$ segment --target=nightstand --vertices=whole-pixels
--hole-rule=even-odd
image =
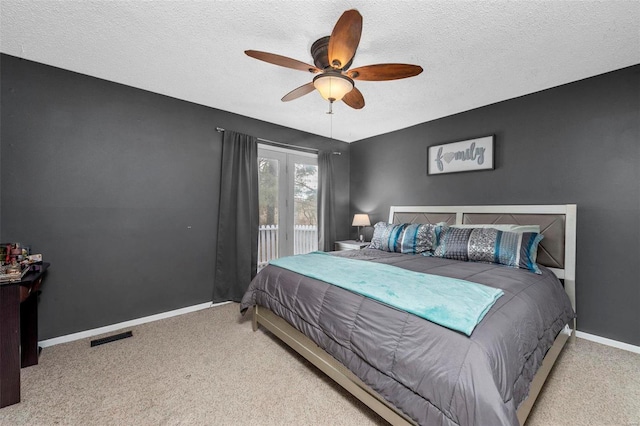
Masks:
[[[335,241],[335,251],[354,250],[359,250],[368,246],[371,242],[360,242],[353,240],[347,240],[343,241]]]

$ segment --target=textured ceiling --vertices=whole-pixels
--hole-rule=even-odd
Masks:
[[[640,2],[636,1],[401,1],[379,0],[351,1],[58,1],[1,0],[1,49],[4,53],[328,137],[350,142],[640,63]],[[263,50],[311,63],[309,48],[316,39],[329,34],[342,12],[357,7],[364,19],[362,39],[352,67],[388,62],[415,63],[426,69],[421,75],[409,79],[385,82],[355,82],[367,101],[363,110],[353,110],[340,102],[335,105],[333,117],[325,114],[329,106],[316,91],[286,104],[279,99],[291,90],[312,80],[312,74],[283,68],[249,58],[242,52],[247,49]]]

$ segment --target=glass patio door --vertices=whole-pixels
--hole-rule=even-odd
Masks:
[[[316,155],[260,144],[258,151],[259,177],[259,204],[260,214],[258,248],[258,271],[272,259],[295,254],[302,254],[317,250],[317,199],[318,171]]]

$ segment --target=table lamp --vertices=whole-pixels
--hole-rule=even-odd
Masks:
[[[370,220],[368,214],[355,214],[353,219],[352,226],[357,226],[358,228],[358,237],[357,241],[360,242],[364,242],[364,237],[365,236],[360,233],[360,227],[365,226],[369,226],[371,225]]]

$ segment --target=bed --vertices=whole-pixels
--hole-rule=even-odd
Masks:
[[[491,224],[538,225],[543,238],[536,251],[539,273],[492,263],[463,261],[442,257],[407,254],[371,249],[332,253],[337,256],[401,268],[405,270],[469,281],[497,289],[503,293],[469,335],[456,331],[350,291],[278,266],[270,265],[263,269],[252,282],[240,305],[241,312],[253,308],[253,329],[261,325],[282,340],[385,419],[392,424],[459,425],[523,425],[544,382],[568,338],[575,331],[575,273],[576,205],[523,205],[519,206],[391,206],[388,222],[396,224],[437,224],[475,226]]]

